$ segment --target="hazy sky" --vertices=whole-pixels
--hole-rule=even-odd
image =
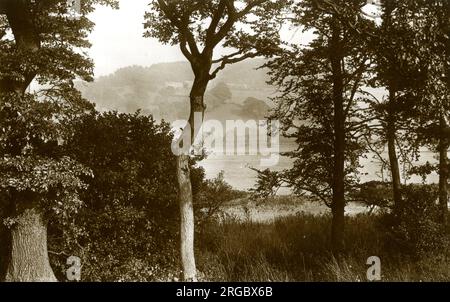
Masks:
[[[186,60],[177,46],[163,45],[155,39],[143,38],[144,29],[143,25],[144,21],[144,14],[151,0],[120,0],[120,10],[115,10],[108,7],[99,6],[89,18],[96,24],[94,30],[90,36],[90,40],[93,45],[89,52],[91,57],[95,63],[95,76],[100,76],[112,73],[119,68],[134,65],[138,65],[149,66],[156,63]],[[288,40],[292,40],[293,33],[286,30],[285,35]],[[215,54],[219,55],[227,52],[223,49],[219,47]]]
[[[95,28],[90,37],[93,46],[89,52],[95,63],[95,76],[106,75],[112,73],[119,68],[134,65],[140,65],[149,66],[155,63],[185,60],[178,47],[174,46],[161,45],[156,39],[143,38],[144,29],[143,25],[144,21],[144,14],[151,0],[120,0],[120,10],[115,10],[108,7],[99,7],[90,17],[96,24]],[[311,33],[303,34],[296,32],[295,33],[286,28],[283,30],[282,35],[286,40],[302,40],[303,43],[308,43],[312,37]],[[219,49],[217,54],[224,53],[224,49]]]
[[[149,0],[120,0],[120,10],[115,10],[108,7],[99,7],[90,17],[96,24],[95,28],[90,37],[93,46],[89,52],[95,63],[95,75],[99,76],[112,73],[119,68],[132,65],[143,65],[148,66],[160,62],[166,62],[183,60],[183,56],[177,47],[167,46],[161,45],[157,40],[142,37],[144,30],[143,26],[144,16]]]

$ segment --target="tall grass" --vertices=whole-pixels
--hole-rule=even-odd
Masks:
[[[346,248],[342,256],[336,259],[330,251],[330,216],[314,216],[303,214],[292,217],[281,218],[269,223],[259,223],[230,219],[222,223],[214,221],[204,225],[197,235],[197,253],[199,269],[204,280],[211,281],[366,281],[367,257],[377,256],[381,259],[382,281],[450,281],[450,254],[448,248],[418,259],[393,251],[377,224],[377,217],[362,215],[347,218],[345,236]]]

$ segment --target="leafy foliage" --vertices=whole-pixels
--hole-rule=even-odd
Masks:
[[[246,196],[247,194],[244,192],[233,189],[224,179],[224,173],[222,170],[218,176],[211,180],[207,179],[201,182],[197,193],[195,197],[196,220],[198,225],[204,226],[210,221],[218,218],[218,215],[222,214],[222,208],[226,203]]]
[[[42,208],[62,217],[75,213],[80,206],[79,191],[86,188],[86,184],[80,178],[92,176],[90,170],[76,162],[64,153],[64,143],[70,131],[70,123],[92,107],[89,103],[82,100],[78,94],[67,94],[67,99],[50,99],[42,97],[41,92],[34,94],[27,94],[23,99],[13,94],[2,95],[0,106],[1,124],[2,130],[0,134],[0,151],[3,156],[0,160],[0,190],[5,197],[3,206],[7,208],[9,203],[22,202],[18,196],[26,194],[29,199],[38,198],[39,204]]]
[[[293,168],[287,170],[282,173],[277,173],[279,180],[275,182],[273,173],[269,178],[267,172],[260,174],[259,188],[266,186],[261,181],[265,178],[278,185],[283,184],[293,189],[295,194],[310,194],[330,205],[335,172],[334,168],[335,144],[337,131],[333,126],[335,122],[334,85],[335,74],[331,67],[330,57],[341,56],[343,89],[345,136],[345,176],[346,190],[350,191],[357,181],[357,171],[359,160],[365,149],[361,133],[365,122],[358,101],[362,98],[357,96],[365,82],[365,73],[368,68],[368,58],[363,48],[364,43],[348,29],[346,21],[338,21],[342,37],[341,52],[332,47],[332,25],[334,21],[332,11],[323,11],[317,7],[315,1],[304,1],[293,7],[293,25],[314,28],[316,37],[307,48],[297,44],[289,45],[265,66],[270,69],[271,83],[279,88],[280,96],[275,98],[276,106],[270,118],[279,119],[282,123],[284,136],[295,139],[298,146],[296,150],[282,154],[295,159]],[[350,19],[353,11],[353,20],[358,14],[357,8],[362,1],[352,1],[348,6],[345,17]],[[369,26],[366,21],[360,20],[361,26]]]
[[[175,252],[178,241],[178,215],[175,160],[170,147],[172,137],[169,126],[165,123],[157,124],[152,117],[144,116],[138,112],[134,114],[122,114],[114,112],[87,114],[75,124],[73,134],[67,143],[66,151],[72,157],[93,171],[94,177],[84,179],[89,186],[82,194],[83,205],[70,227],[57,223],[52,223],[50,229],[50,246],[55,253],[54,260],[58,267],[60,274],[64,274],[66,267],[65,260],[68,255],[79,255],[85,268],[83,272],[84,280],[99,281],[164,281],[177,277],[178,254]],[[193,191],[196,195],[202,185],[204,174],[201,169],[192,168]]]
[[[392,206],[392,188],[391,184],[383,182],[375,181],[364,183],[357,186],[358,188],[351,194],[353,199],[366,205],[371,208],[371,212],[376,206],[384,210],[389,210]]]
[[[436,251],[440,250],[445,245],[446,235],[445,227],[440,222],[440,213],[438,205],[436,203],[438,193],[435,186],[429,185],[409,185],[402,189],[403,198],[402,203],[394,205],[392,212],[382,218],[382,222],[385,228],[387,237],[388,244],[393,248],[406,254],[418,257],[422,257]]]
[[[171,1],[160,0],[150,2],[151,10],[145,14],[146,21],[145,26],[147,30],[145,36],[159,39],[164,44],[179,45],[184,55],[190,62],[198,78],[200,69],[206,69],[207,77],[201,81],[214,79],[220,71],[228,65],[265,54],[269,54],[279,46],[279,29],[280,20],[274,17],[285,5],[284,1],[262,0],[240,0],[226,1],[222,0],[206,1]],[[218,59],[214,59],[214,49],[219,45],[237,50]],[[212,64],[218,64],[215,68],[211,70]]]

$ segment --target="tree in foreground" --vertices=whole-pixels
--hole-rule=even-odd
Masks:
[[[158,38],[161,42],[179,46],[183,54],[190,63],[194,76],[194,80],[190,95],[190,115],[188,121],[188,126],[184,130],[185,134],[189,135],[191,144],[195,141],[197,133],[194,124],[195,113],[200,113],[203,121],[205,110],[204,96],[209,83],[228,65],[271,52],[274,46],[278,46],[278,29],[275,17],[283,1],[259,0],[216,0],[212,1],[170,0],[158,0],[151,3],[151,11],[146,14],[146,37]],[[189,151],[181,152],[177,158],[177,166],[181,222],[180,248],[184,279],[188,281],[195,281],[197,277],[194,253],[194,216],[189,166]],[[235,50],[229,54],[219,58],[215,57],[215,51],[220,45]],[[186,146],[182,146],[184,150],[191,149]]]
[[[270,193],[274,187],[285,185],[292,188],[297,195],[311,195],[328,205],[332,211],[331,242],[333,251],[338,255],[344,248],[344,218],[347,195],[357,184],[358,177],[359,159],[365,152],[364,136],[368,122],[362,112],[361,103],[365,96],[362,86],[367,85],[370,55],[366,50],[367,44],[350,28],[349,23],[362,28],[371,28],[370,22],[359,17],[361,7],[365,6],[365,1],[353,1],[334,4],[343,10],[338,14],[332,7],[318,5],[318,1],[303,1],[294,8],[294,25],[314,30],[316,37],[308,46],[292,45],[284,50],[282,55],[268,63],[272,84],[279,88],[281,95],[276,98],[277,107],[273,112],[273,118],[281,119],[285,136],[295,139],[298,146],[296,150],[284,154],[294,159],[294,166],[290,169],[280,172],[262,171],[259,175],[259,180],[256,192]]]
[[[90,173],[90,171],[63,154],[63,145],[70,128],[70,123],[92,107],[83,100],[77,91],[73,90],[73,80],[77,78],[91,81],[92,63],[80,50],[89,46],[87,35],[94,25],[85,16],[92,11],[95,3],[111,4],[115,1],[83,1],[77,18],[73,18],[65,0],[44,0],[40,1],[22,0],[5,0],[0,2],[0,112],[0,156],[0,188],[2,196],[1,206],[6,209],[6,221],[11,230],[11,241],[6,276],[6,281],[57,281],[48,261],[47,246],[47,223],[50,218],[55,217],[65,218],[79,207],[78,191],[85,187],[79,177]],[[42,88],[37,91],[27,91],[32,80]]]

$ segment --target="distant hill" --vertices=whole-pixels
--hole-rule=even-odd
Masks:
[[[156,64],[149,67],[133,66],[122,68],[110,75],[97,78],[93,83],[78,82],[76,86],[81,92],[83,96],[96,104],[99,110],[117,110],[121,112],[133,112],[140,109],[145,113],[154,115],[158,119],[173,120],[186,117],[188,113],[188,96],[193,79],[193,75],[189,63],[185,62],[173,62]],[[266,84],[267,78],[267,70],[257,68],[264,64],[264,60],[255,59],[228,66],[210,85],[206,97],[209,113],[216,118],[220,117],[231,110],[225,108],[232,106],[234,115],[243,119],[252,118],[263,118],[268,109],[269,99],[273,94],[274,89]],[[222,101],[214,88],[222,85],[232,93]],[[262,108],[251,108],[252,114],[248,112],[248,100],[252,101],[253,106]]]

